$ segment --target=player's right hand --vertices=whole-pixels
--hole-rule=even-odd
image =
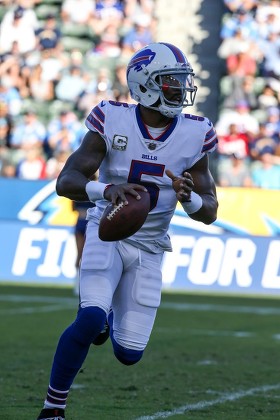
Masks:
[[[114,184],[107,186],[107,187],[104,192],[104,198],[109,201],[112,202],[113,205],[117,205],[117,202],[123,201],[126,206],[128,203],[125,194],[130,194],[136,198],[137,200],[141,200],[141,196],[136,192],[140,190],[147,192],[147,190],[143,185],[131,183],[123,183],[125,184],[121,184],[115,185]]]

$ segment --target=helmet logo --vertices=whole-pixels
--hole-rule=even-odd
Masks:
[[[143,65],[145,67],[150,64],[153,60],[156,54],[156,53],[149,49],[144,49],[146,50],[142,50],[133,57],[130,62],[127,69],[127,75],[131,69],[133,69],[138,72],[142,70]]]

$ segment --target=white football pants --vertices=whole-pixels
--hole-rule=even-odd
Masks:
[[[144,350],[148,342],[156,316],[157,309],[160,303],[162,282],[161,265],[163,253],[155,254],[142,250],[123,241],[113,242],[102,242],[98,236],[98,225],[90,219],[87,226],[86,237],[80,268],[80,303],[82,308],[90,306],[97,306],[101,308],[107,313],[112,306],[114,317],[113,329],[116,342],[126,348],[136,350]]]

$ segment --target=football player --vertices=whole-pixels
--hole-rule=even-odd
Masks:
[[[161,264],[164,252],[172,250],[168,229],[178,201],[189,216],[200,223],[211,224],[216,220],[218,205],[214,181],[209,169],[208,154],[214,151],[218,143],[214,127],[208,118],[181,112],[185,108],[193,105],[197,89],[194,83],[194,74],[189,62],[181,50],[175,46],[167,43],[151,43],[133,55],[127,67],[127,81],[130,93],[136,104],[130,104],[103,100],[92,109],[85,122],[88,130],[81,145],[68,159],[57,180],[57,193],[72,200],[93,202],[96,206],[88,210],[88,223],[80,270],[80,301],[76,319],[61,335],[54,357],[46,399],[38,420],[64,420],[67,397],[71,386],[87,355],[92,343],[101,344],[110,336],[115,357],[126,366],[139,362],[148,343],[160,302],[162,285]],[[115,242],[102,242],[98,235],[98,222],[108,201],[116,204],[119,199],[127,204],[125,193],[139,197],[139,190],[149,190],[151,205],[149,215],[140,230],[126,239]],[[99,170],[99,181],[91,181],[91,176]]]

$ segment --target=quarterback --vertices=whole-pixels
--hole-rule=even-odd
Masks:
[[[80,269],[80,300],[76,319],[61,335],[55,352],[46,399],[37,420],[64,420],[67,397],[72,384],[85,359],[92,344],[101,345],[110,337],[115,357],[124,365],[131,365],[139,362],[149,341],[158,308],[160,304],[162,283],[161,264],[164,252],[173,251],[168,233],[169,225],[179,200],[184,210],[195,221],[210,224],[216,220],[218,205],[215,186],[208,164],[208,154],[215,150],[217,143],[216,131],[208,118],[181,112],[184,108],[193,105],[197,89],[194,83],[194,74],[189,62],[181,50],[175,46],[167,43],[160,42],[150,44],[134,54],[127,67],[127,81],[131,96],[136,103],[130,104],[104,100],[94,106],[85,122],[88,131],[81,145],[68,159],[57,180],[57,193],[72,200],[92,202],[96,205],[88,210],[88,222]],[[127,206],[126,195],[130,194],[140,199],[139,190],[149,191],[150,197],[150,211],[144,224],[135,234],[123,240],[114,242],[103,242],[98,235],[98,224],[103,211],[109,201],[115,204],[120,200]],[[97,181],[89,180],[98,170],[99,176]]]

